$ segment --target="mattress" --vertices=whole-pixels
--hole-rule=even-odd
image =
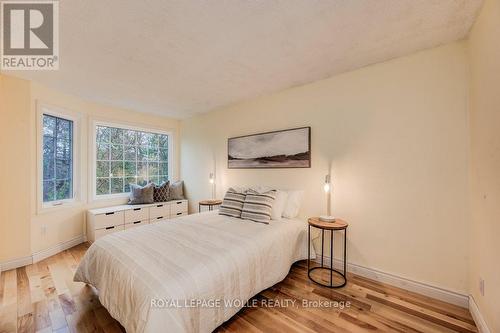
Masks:
[[[166,329],[170,332],[211,332],[239,311],[252,296],[284,279],[295,261],[307,259],[307,223],[303,221],[289,219],[273,220],[269,225],[220,215],[215,211],[182,217],[167,221],[135,228],[103,237],[91,245],[81,262],[75,274],[74,280],[92,285],[98,290],[100,301],[113,317],[119,321],[128,332],[158,332]]]

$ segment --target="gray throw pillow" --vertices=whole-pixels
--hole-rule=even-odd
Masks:
[[[131,190],[128,204],[134,205],[135,204],[149,204],[154,202],[154,184],[150,183],[143,187],[135,184],[130,184],[130,188]]]
[[[245,200],[246,194],[232,188],[229,188],[224,197],[223,201],[219,208],[219,214],[239,218],[241,218],[242,211]]]
[[[241,218],[261,223],[270,224],[272,207],[274,203],[276,196],[277,191],[273,190],[263,193],[252,190],[246,192],[244,204],[242,209]]]
[[[182,200],[184,199],[183,188],[183,181],[178,181],[170,184],[169,193],[169,200]]]
[[[169,181],[167,181],[162,183],[162,184],[158,186],[154,185],[154,193],[153,198],[154,196],[154,202],[164,202],[169,200],[169,188],[170,186]]]

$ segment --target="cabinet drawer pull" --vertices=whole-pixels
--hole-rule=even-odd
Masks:
[[[163,216],[161,216],[156,218],[159,220],[160,219],[163,219]]]
[[[182,201],[178,201],[178,202],[175,203],[177,204],[182,204]]]
[[[182,215],[182,212],[178,212],[180,213],[177,213],[177,215]]]
[[[155,206],[159,208],[164,206],[162,205],[164,204],[159,204],[161,205],[159,205]]]
[[[112,215],[116,212],[108,212],[106,213],[104,214],[106,215]]]
[[[138,224],[142,222],[140,221],[135,221],[137,222],[133,222],[133,224]]]
[[[135,208],[132,210],[137,211],[141,210],[141,208]]]
[[[108,230],[116,228],[114,227],[116,226],[112,226],[111,227],[107,227],[104,229]]]

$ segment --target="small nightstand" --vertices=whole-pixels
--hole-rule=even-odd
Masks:
[[[331,288],[340,288],[346,285],[347,281],[346,268],[346,239],[348,223],[340,219],[336,219],[335,222],[324,222],[319,220],[319,217],[313,217],[308,219],[308,259],[307,263],[308,269],[308,277],[314,282],[320,285]],[[321,266],[311,267],[310,262],[310,245],[311,239],[310,235],[312,226],[321,230]],[[343,271],[341,271],[334,269],[334,255],[333,251],[334,245],[334,231],[343,231],[344,236],[343,257]],[[324,259],[324,238],[325,230],[330,230],[330,267],[325,266],[323,265]],[[326,270],[330,272],[330,280],[329,284],[322,283],[311,276],[311,273],[316,270]],[[344,282],[337,284],[333,284],[333,275],[335,274],[339,275]]]
[[[199,202],[199,212],[201,212],[201,207],[204,206],[208,206],[208,210],[211,211],[213,210],[214,206],[218,206],[222,204],[222,200],[214,199],[212,200],[203,200]]]

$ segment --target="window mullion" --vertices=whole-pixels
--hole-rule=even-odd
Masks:
[[[53,143],[53,157],[54,173],[54,177],[53,194],[52,201],[55,201],[57,198],[57,173],[56,175],[57,167],[57,158],[56,160],[57,155],[56,151],[57,147],[57,142],[58,138],[57,134],[58,122],[59,121],[56,117],[55,120],[54,136]]]
[[[109,139],[108,148],[109,146],[108,155],[108,181],[108,193],[111,194],[111,185],[112,181],[111,168],[112,161],[111,157],[112,153],[111,134],[110,132],[109,134]]]
[[[123,131],[122,146],[121,144],[122,150],[122,177],[121,175],[122,181],[122,191],[120,192],[124,193],[125,191],[125,148],[124,137],[125,133]]]
[[[138,160],[139,150],[138,137],[138,133],[136,132],[135,150],[135,163],[136,167],[135,178],[136,184],[138,181],[138,172],[139,174],[138,165]]]
[[[70,123],[69,130],[69,147],[70,151],[69,158],[69,173],[68,178],[69,176],[70,192],[70,197],[73,198],[75,197],[74,188],[74,178],[73,161],[74,157],[73,144],[73,138],[74,128],[72,123]]]

